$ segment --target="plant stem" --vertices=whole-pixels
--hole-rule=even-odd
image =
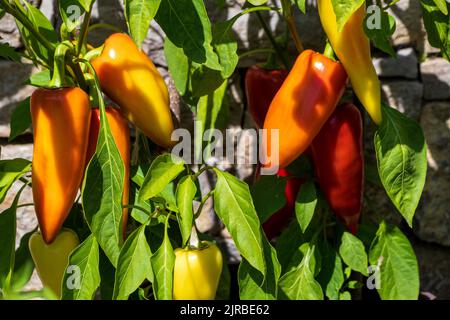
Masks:
[[[113,31],[120,33],[121,33],[124,31],[119,28],[113,25],[108,24],[104,23],[96,23],[98,24],[94,24],[90,26],[89,26],[88,30],[91,31],[97,29],[105,29]]]
[[[289,0],[281,0],[283,14],[287,23],[289,30],[294,41],[294,43],[299,53],[303,52],[303,47],[297,28],[295,21],[294,15],[293,14],[292,5]]]
[[[250,50],[245,52],[240,55],[239,54],[239,59],[243,59],[245,57],[262,53],[275,53],[277,52],[273,49],[269,49],[263,48],[262,49],[258,49]]]
[[[264,20],[260,12],[256,12],[256,14],[260,23],[270,42],[277,54],[280,58],[285,68],[287,69],[289,68],[289,64],[287,60],[279,46],[276,41],[270,29]]]
[[[334,51],[328,39],[326,45],[323,55],[330,59],[334,61],[336,61],[336,59]]]
[[[200,175],[204,172],[210,169],[214,169],[210,166],[206,166],[204,167],[193,176],[193,179],[194,181],[197,180]]]
[[[214,190],[211,190],[202,200],[197,210],[197,211],[194,216],[194,220],[198,218],[200,215],[204,206],[205,205],[207,200],[214,194]]]
[[[81,24],[80,34],[77,45],[76,55],[79,56],[81,53],[85,45],[87,40],[87,36],[89,28],[90,19],[91,19],[92,6],[94,2],[93,1],[89,9],[85,14],[82,25]]]

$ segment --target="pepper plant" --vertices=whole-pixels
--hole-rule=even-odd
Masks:
[[[24,0],[0,0],[0,17],[14,16],[25,50],[15,50],[5,43],[0,43],[0,56],[21,63],[32,63],[40,69],[26,83],[37,88],[31,97],[18,104],[11,118],[11,141],[33,126],[35,144],[32,163],[24,159],[4,159],[0,161],[0,202],[15,183],[22,185],[11,206],[0,214],[0,294],[2,299],[26,299],[36,297],[51,299],[230,299],[230,276],[238,279],[240,299],[352,299],[362,290],[375,289],[381,299],[418,299],[420,285],[417,261],[411,244],[400,229],[384,221],[384,213],[360,216],[365,182],[380,186],[411,228],[425,182],[427,164],[425,140],[420,125],[381,101],[380,85],[371,61],[370,43],[387,54],[396,55],[388,41],[395,29],[395,19],[385,11],[398,1],[376,1],[369,14],[370,0],[318,0],[318,10],[328,39],[323,54],[304,48],[294,18],[294,11],[305,11],[305,0],[247,0],[239,13],[227,20],[211,22],[203,0],[123,0],[128,30],[120,30],[115,26],[91,23],[94,0],[58,0],[61,25],[57,31],[43,13]],[[251,186],[229,173],[208,164],[208,157],[217,147],[211,129],[225,129],[227,124],[229,84],[242,58],[257,54],[267,54],[267,63],[252,67],[245,78],[248,107],[259,128],[280,130],[279,151],[282,167],[275,175],[258,175]],[[178,143],[172,139],[175,126],[170,110],[167,83],[141,48],[153,19],[164,32],[164,52],[169,71],[182,102],[189,106],[197,121],[193,157],[174,153]],[[237,274],[230,273],[224,249],[208,234],[198,232],[196,222],[210,198],[216,214],[230,234],[242,259]],[[448,2],[435,0],[421,0],[430,41],[448,60]],[[243,15],[256,15],[272,47],[240,52],[233,26]],[[16,246],[16,215],[24,188],[32,188],[39,228],[26,234]],[[370,116],[377,168],[365,167],[362,136],[364,108]],[[287,32],[284,37],[276,37],[260,13],[264,11],[282,16]],[[87,41],[90,31],[103,27],[114,33],[95,49]],[[27,292],[23,291],[35,266],[44,285],[43,291]],[[215,179],[213,189],[205,194],[199,178],[207,174]],[[264,158],[256,169],[261,172],[272,164]],[[263,140],[259,142],[266,150],[277,141]],[[76,7],[81,15],[75,19],[69,14]],[[208,4],[223,8],[222,0]],[[113,101],[105,106],[104,96]]]

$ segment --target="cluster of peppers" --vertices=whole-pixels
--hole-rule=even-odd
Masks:
[[[55,66],[54,75],[49,87],[37,89],[31,96],[31,110],[34,138],[32,177],[33,198],[40,229],[30,237],[29,248],[38,273],[45,286],[52,290],[56,296],[61,297],[62,281],[70,254],[80,243],[77,234],[71,230],[62,227],[73,205],[83,180],[87,166],[96,151],[100,125],[100,112],[98,105],[94,105],[86,92],[77,87],[64,85],[64,66]],[[105,112],[111,132],[125,167],[123,198],[123,221],[124,239],[128,216],[129,179],[130,169],[130,140],[129,121],[159,146],[166,148],[172,147],[171,134],[174,129],[169,104],[168,90],[163,78],[147,55],[140,50],[129,36],[119,33],[112,35],[106,40],[101,53],[93,59],[92,66],[98,78],[102,91],[121,107],[120,108],[106,107]],[[174,297],[188,299],[214,299],[222,267],[222,258],[220,250],[212,243],[202,243],[200,248],[190,248],[176,250],[176,261],[174,279]],[[204,283],[211,283],[211,288],[203,291]],[[61,54],[57,48],[55,55],[55,64],[57,60],[56,54]]]
[[[322,24],[339,62],[335,61],[324,55],[308,50],[304,51],[300,54],[291,70],[272,70],[253,65],[247,72],[245,82],[248,108],[257,126],[268,130],[279,129],[279,140],[273,142],[269,131],[267,141],[262,141],[267,157],[262,164],[267,167],[277,165],[271,161],[272,143],[278,143],[279,149],[278,164],[280,168],[278,175],[289,179],[285,188],[286,206],[270,217],[263,225],[266,234],[270,239],[277,235],[293,216],[296,197],[304,182],[303,177],[294,176],[286,168],[303,154],[309,157],[314,166],[315,178],[331,209],[352,233],[356,234],[362,206],[364,182],[363,129],[362,117],[357,107],[349,103],[339,104],[350,77],[354,92],[376,124],[381,123],[381,112],[380,83],[371,60],[370,43],[362,28],[365,15],[364,4],[353,14],[339,33],[331,0],[318,0],[319,12]]]

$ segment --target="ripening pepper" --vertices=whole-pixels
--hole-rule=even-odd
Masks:
[[[300,190],[301,186],[304,182],[304,179],[296,177],[292,177],[290,173],[285,169],[280,169],[278,172],[278,176],[283,177],[288,177],[288,178],[285,190],[286,203],[284,207],[274,214],[266,221],[262,225],[264,231],[268,239],[271,239],[278,235],[288,224],[291,219],[294,215],[295,211],[295,202],[298,194]]]
[[[113,138],[123,160],[125,169],[124,182],[123,196],[122,200],[124,205],[128,205],[129,197],[129,186],[130,164],[130,135],[128,121],[123,117],[118,109],[110,108],[106,108],[105,110]],[[92,109],[92,113],[90,125],[90,135],[86,161],[86,167],[96,150],[97,143],[100,126],[100,110],[96,108],[97,109]],[[124,207],[122,220],[123,224],[123,234],[125,235],[128,217],[128,209]]]
[[[371,59],[370,42],[363,29],[363,25],[366,14],[365,3],[363,3],[359,9],[354,12],[344,26],[341,32],[339,32],[335,14],[331,0],[318,0],[318,7],[322,25],[337,56],[347,72],[350,78],[354,91],[374,122],[379,125],[382,119],[381,106],[381,90],[380,83]]]
[[[36,232],[32,234],[29,240],[29,249],[38,274],[44,286],[52,290],[58,298],[61,296],[62,282],[65,270],[68,264],[70,254],[80,243],[77,234],[69,229],[63,228],[52,243],[48,245],[44,240],[40,232]]]
[[[272,101],[264,123],[264,129],[267,129],[267,138],[262,141],[263,152],[267,158],[263,160],[263,165],[267,168],[279,167],[285,168],[302,154],[308,147],[334,110],[343,94],[348,80],[347,75],[341,64],[308,49],[300,54],[288,76]],[[270,132],[275,129],[279,130],[279,141],[272,141]],[[278,163],[276,163],[276,155],[272,155],[272,148],[276,151],[278,145]]]
[[[32,166],[32,188],[35,209],[43,239],[48,244],[52,243],[60,230],[63,223],[67,217],[75,200],[84,175],[84,166],[88,144],[90,119],[91,115],[89,97],[84,91],[76,87],[69,87],[57,89],[38,89],[31,95],[31,113],[34,137],[34,146]]]
[[[174,144],[171,140],[171,135],[174,128],[169,103],[169,93],[163,78],[147,55],[139,49],[128,35],[120,33],[115,33],[106,40],[102,53],[91,62],[98,76],[103,91],[120,106],[125,116],[156,144],[166,148],[170,147]]]
[[[321,189],[334,213],[343,221],[351,232],[356,234],[362,205],[364,182],[364,165],[362,117],[359,110],[353,104],[345,104],[341,106],[338,106],[333,114],[316,137],[311,146],[311,152],[314,164],[316,176]]]
[[[258,127],[263,127],[265,118],[273,98],[276,94],[286,78],[289,72],[288,70],[282,69],[265,69],[255,65],[248,69],[245,78],[245,85],[248,109]]]
[[[204,241],[199,249],[187,247],[183,249],[179,248],[175,250],[175,260],[173,284],[173,300],[214,300],[222,271],[223,263],[222,253],[218,247],[213,242]]]

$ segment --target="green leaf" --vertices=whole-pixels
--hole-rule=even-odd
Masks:
[[[171,211],[178,213],[178,209],[176,197],[175,192],[175,183],[173,182],[168,183],[165,188],[159,193],[157,197],[161,199],[164,203],[165,207],[166,208]]]
[[[406,220],[410,226],[412,226],[413,218],[421,196],[425,182],[427,167],[426,144],[422,129],[415,121],[409,119],[404,115],[394,109],[387,106],[383,106],[383,120],[378,130],[375,135],[375,145],[379,175],[385,189],[390,199]]]
[[[161,0],[125,0],[125,15],[131,35],[138,47],[140,48],[143,42],[147,36],[150,24],[157,12],[161,3]]]
[[[292,300],[323,300],[323,292],[318,282],[314,278],[314,270],[311,269],[310,263],[314,253],[315,247],[311,245],[298,267],[293,269],[280,278],[279,284],[281,297]]]
[[[421,0],[424,24],[428,35],[428,40],[431,46],[440,49],[442,54],[444,58],[450,61],[450,15],[447,15],[450,7],[449,3],[445,4],[441,1],[425,0]],[[440,2],[439,7],[436,2]],[[446,6],[444,10],[444,5]],[[445,10],[447,13],[444,13]]]
[[[379,274],[379,284],[378,293],[383,300],[414,300],[418,299],[420,285],[419,272],[417,260],[412,247],[407,238],[397,227],[388,225],[382,222],[370,250],[369,255],[370,262],[372,266],[380,265]]]
[[[327,242],[323,242],[320,246],[320,251],[322,258],[322,267],[317,279],[321,286],[325,291],[326,296],[331,300],[339,300],[339,293],[344,283],[344,275],[342,261],[338,254]]]
[[[173,159],[173,156],[170,154],[165,154],[159,156],[154,160],[149,169],[146,175],[143,183],[139,193],[139,198],[141,201],[149,199],[156,196],[163,191],[166,186],[177,177],[180,173],[184,171],[184,162],[180,159]]]
[[[16,214],[18,202],[22,192],[26,185],[23,185],[19,192],[17,193],[11,206],[0,214],[0,287],[7,292],[9,291],[13,274],[15,259],[16,224]]]
[[[396,53],[391,44],[390,40],[396,29],[396,22],[394,17],[383,11],[381,14],[379,24],[380,22],[380,27],[368,28],[371,24],[371,20],[377,18],[378,20],[378,15],[367,15],[364,21],[363,26],[364,30],[366,34],[372,41],[377,48],[389,54],[393,57],[395,57]]]
[[[178,212],[177,217],[183,241],[183,248],[189,239],[192,230],[193,222],[193,201],[195,197],[197,190],[196,185],[191,176],[185,176],[179,183],[177,187],[176,192],[177,205],[179,209],[179,214]]]
[[[98,244],[94,236],[92,234],[82,242],[70,255],[68,266],[64,275],[62,290],[62,300],[92,300],[96,291],[100,284],[99,259],[99,251]]]
[[[276,249],[279,261],[282,267],[282,275],[287,271],[289,267],[293,257],[301,246],[305,241],[304,236],[300,229],[300,225],[294,219],[285,230],[281,234],[277,239],[276,244]]]
[[[222,69],[217,56],[211,44],[212,40],[212,35],[211,26],[203,0],[166,0],[161,2],[159,10],[156,16],[156,20],[173,44],[183,49],[185,54],[193,61],[202,64],[211,69],[218,70]]]
[[[297,6],[302,13],[306,13],[306,0],[291,0],[292,3]]]
[[[151,252],[145,236],[145,225],[142,225],[129,236],[122,247],[119,258],[116,272],[113,298],[116,300],[126,300],[130,294],[134,292],[142,283],[146,279],[152,277],[149,276],[152,272],[150,260],[151,258]]]
[[[84,8],[83,1],[75,0],[59,0],[59,10],[61,17],[63,21],[66,26],[68,32],[74,31],[77,27],[81,25],[83,19],[82,18],[83,14],[90,8],[85,6]]]
[[[297,196],[295,204],[295,209],[297,220],[301,226],[302,232],[305,232],[309,225],[313,217],[317,204],[317,198],[316,189],[313,181],[309,181],[301,186],[300,191]]]
[[[17,62],[21,62],[21,55],[15,51],[15,49],[7,44],[8,43],[0,43],[0,57],[5,58],[5,59]]]
[[[33,25],[41,35],[51,43],[56,43],[58,39],[57,35],[51,23],[41,11],[26,1],[22,2],[24,3],[28,11],[28,16]],[[35,54],[49,65],[52,65],[53,59],[52,52],[47,48],[39,41],[17,20],[16,21],[18,26],[25,43],[29,43],[31,49]]]
[[[343,28],[346,23],[355,11],[359,9],[361,6],[365,4],[365,0],[331,0],[336,17],[339,33]]]
[[[197,132],[196,137],[197,137],[196,146],[201,147],[205,142],[206,146],[205,149],[201,148],[195,150],[197,159],[203,159],[203,161],[207,163],[215,146],[219,142],[215,140],[211,143],[213,136],[213,129],[217,129],[219,117],[222,111],[226,106],[224,102],[224,99],[227,87],[227,81],[223,81],[221,85],[215,91],[208,95],[201,97],[198,102],[196,120],[201,122],[202,126],[201,125],[202,132]],[[201,155],[203,149],[203,158]]]
[[[190,66],[189,59],[184,53],[183,49],[176,46],[166,36],[164,44],[164,52],[170,73],[174,81],[174,83],[180,95],[185,96],[188,86],[190,71]]]
[[[214,209],[229,231],[240,253],[248,262],[251,266],[259,271],[263,274],[263,279],[266,274],[266,268],[264,256],[264,250],[259,220],[254,206],[252,200],[250,192],[247,184],[228,173],[215,169],[217,176],[217,181],[214,193]]]
[[[20,291],[29,281],[33,273],[35,266],[29,250],[29,239],[36,230],[36,228],[22,236],[19,246],[15,253],[15,260],[13,276],[12,281],[12,287],[13,291]]]
[[[239,266],[238,275],[240,299],[247,300],[276,300],[278,293],[278,283],[281,272],[281,267],[279,262],[278,262],[276,250],[272,247],[264,236],[263,242],[265,263],[267,267],[267,272],[265,277],[257,270],[250,265],[247,260],[243,259]]]
[[[448,15],[448,13],[447,2],[444,0],[433,0],[436,5],[443,14]]]
[[[42,71],[31,75],[29,79],[25,82],[25,84],[30,85],[37,87],[46,87],[48,86],[51,79],[51,74],[50,70],[46,69]]]
[[[215,90],[219,88],[224,82],[223,78],[220,71],[214,70],[207,67],[203,65],[192,63],[190,73],[190,85],[189,89],[193,97],[198,98],[212,94]]]
[[[351,300],[352,297],[351,296],[350,292],[346,291],[345,291],[339,294],[339,300]]]
[[[247,0],[249,3],[255,6],[263,5],[264,4],[268,2],[268,0]]]
[[[173,280],[173,272],[175,261],[175,255],[167,232],[169,217],[169,215],[166,220],[163,242],[157,251],[152,255],[151,260],[151,266],[154,274],[153,289],[156,300],[172,300]]]
[[[117,261],[123,240],[122,221],[122,201],[124,174],[124,165],[118,149],[112,136],[110,127],[105,114],[105,110],[101,107],[100,112],[100,127],[97,145],[96,152],[89,163],[82,189],[82,202],[86,220],[98,243],[104,251],[114,266],[117,266]]]
[[[25,159],[17,158],[16,159],[0,160],[0,204],[4,201],[7,193],[13,183],[19,179],[30,170],[31,166],[31,162]]]
[[[238,64],[239,58],[238,53],[237,55],[238,44],[233,31],[232,28],[233,25],[237,19],[233,19],[223,22],[218,22],[214,24],[212,29],[213,39],[213,45],[218,55],[221,64],[223,69],[221,73],[222,77],[225,79],[229,78],[234,72]]]
[[[346,265],[347,265],[353,270],[359,272],[364,275],[368,274],[367,268],[368,266],[367,253],[366,255],[364,244],[355,236],[348,232],[343,232],[339,249],[339,253]]]
[[[286,202],[285,191],[287,182],[286,178],[283,178],[276,175],[272,175],[270,176],[262,176],[252,185],[250,189],[256,211],[262,223],[266,222],[272,215],[285,206]]]
[[[30,102],[30,98],[28,98],[18,104],[14,110],[11,116],[10,126],[11,128],[10,135],[8,139],[9,142],[13,141],[16,137],[22,134],[31,127],[31,119]]]

